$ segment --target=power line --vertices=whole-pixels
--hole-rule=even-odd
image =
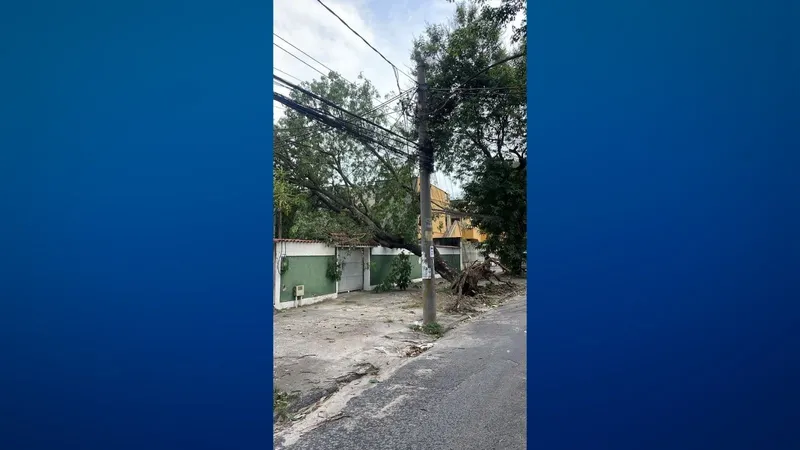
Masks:
[[[525,87],[515,86],[508,86],[506,87],[485,87],[463,88],[456,88],[456,90],[461,92],[478,91],[523,91],[527,89]],[[451,92],[454,90],[451,88],[430,88],[431,91]]]
[[[391,103],[410,93],[415,92],[414,87],[405,91],[395,95],[376,106],[362,113],[365,116],[377,111],[387,106]],[[304,82],[303,80],[287,72],[276,67],[273,67],[275,71],[277,71],[300,82]],[[352,86],[358,87],[356,84],[351,82]],[[281,86],[284,87],[289,87],[287,86]]]
[[[318,64],[325,68],[330,72],[337,72],[307,53],[276,33],[273,33],[274,36],[278,38],[284,42],[288,45],[300,52]]]
[[[526,56],[526,53],[519,53],[502,59],[493,63],[481,70],[475,73],[469,78],[462,82],[458,83],[460,85],[464,85],[475,79],[479,76],[493,68],[506,62]],[[443,108],[453,97],[457,93],[462,89],[467,89],[459,87],[454,91],[442,102],[435,108],[431,114],[434,114]]]
[[[368,115],[374,112],[387,106],[391,103],[400,99],[404,96],[408,95],[410,93],[414,93],[416,89],[412,88],[402,92],[387,100],[370,110],[364,113],[364,115]]]
[[[309,137],[320,130],[312,124],[310,125],[295,127],[274,127],[275,131],[281,131],[293,133],[295,139]],[[371,113],[387,105],[401,96],[408,94],[410,92],[407,91],[390,99],[365,113],[361,113],[366,116]],[[285,107],[281,102],[276,102],[275,106],[286,111],[293,109]],[[404,146],[408,151],[408,141],[397,142]],[[281,85],[283,87],[291,89],[289,86]],[[276,81],[274,82],[278,83],[280,82]],[[395,138],[393,141],[397,141]],[[381,117],[380,115],[376,117]]]
[[[341,22],[352,32],[357,36],[365,43],[375,52],[394,68],[394,70],[405,75],[407,77],[416,83],[416,80],[412,77],[398,68],[396,65],[389,60],[379,51],[363,37],[356,31],[345,21],[336,13],[332,10],[320,0],[317,0],[321,5],[333,15]]]
[[[301,53],[314,61],[331,72],[337,73],[340,77],[342,75],[329,67],[298,47],[276,33],[273,33],[273,35]],[[413,88],[404,91],[400,90],[400,93],[363,114],[364,115],[369,115],[393,102],[401,98],[409,93],[414,92]],[[302,62],[316,71],[322,74],[319,70],[311,66],[296,55],[274,43],[273,44],[277,47]],[[276,68],[274,69],[298,81],[303,82],[299,78],[282,70]],[[353,86],[358,87],[357,84],[343,77],[341,78],[349,82]],[[392,114],[391,112],[387,114]]]
[[[346,132],[361,140],[363,144],[367,145],[370,143],[378,145],[396,154],[405,158],[413,159],[414,155],[408,154],[381,141],[365,134],[359,130],[353,127],[355,125],[348,122],[329,115],[319,110],[300,104],[289,98],[277,93],[273,93],[274,99],[288,107],[293,109],[306,116],[338,130]]]
[[[282,47],[276,43],[273,42],[273,45],[278,48],[285,52],[305,65],[319,73],[323,76],[328,76],[328,75],[322,72],[297,56]]]
[[[387,106],[392,102],[395,101],[404,95],[408,95],[408,92],[405,92],[400,95],[395,96],[373,108],[366,111],[367,112],[359,113],[365,116],[369,116],[373,113]],[[382,112],[384,113],[373,115],[371,119],[378,119],[384,117],[390,116],[398,113],[395,111]],[[291,90],[294,87],[279,82],[274,80],[275,84],[280,87]],[[293,77],[291,74],[285,74],[301,81],[297,77]],[[407,144],[405,141],[401,143],[406,146]]]
[[[301,79],[287,72],[276,67],[273,67],[274,70],[284,74],[285,75],[290,77],[300,82],[304,82]]]
[[[329,115],[317,109],[302,105],[287,97],[277,94],[273,94],[274,98],[278,101],[293,109],[299,113],[330,127],[347,133],[355,137],[364,144],[372,143],[384,148],[391,152],[408,159],[413,159],[415,155],[410,155],[375,138],[367,135],[361,131],[353,127],[354,124],[348,122]],[[286,140],[292,139],[287,136]]]
[[[318,109],[314,109],[310,107],[302,105],[290,99],[292,103],[306,109],[302,109],[289,105],[278,96],[284,97],[282,94],[274,93],[274,98],[285,105],[286,105],[305,116],[313,118],[327,125],[337,128],[347,127],[346,131],[354,133],[358,133],[362,135],[367,129],[362,125],[346,121],[335,117]],[[384,137],[392,143],[407,146],[409,142],[395,133],[380,126],[377,126],[390,134],[401,137],[401,139],[394,138],[389,135]],[[345,112],[346,110],[334,104],[327,100],[313,94],[311,95],[318,99],[322,99],[323,103],[334,106],[334,108]],[[317,115],[324,115],[326,119],[334,119],[340,121],[333,125],[318,118]],[[352,115],[371,124],[371,122],[353,113],[347,111],[348,114]],[[313,111],[315,115],[310,117],[308,111]],[[351,127],[358,127],[360,130],[352,130]],[[311,130],[307,135],[313,134],[315,130]],[[392,146],[388,148],[395,150]],[[386,145],[380,142],[380,145]]]
[[[381,130],[399,138],[403,141],[411,144],[416,148],[416,143],[411,143],[407,138],[392,131],[355,113],[347,110],[337,105],[331,101],[320,96],[299,86],[295,85],[276,75],[273,75],[273,78],[286,85],[324,103],[333,108],[367,123]]]
[[[308,127],[304,130],[307,132],[297,134],[290,137],[276,137],[275,139],[280,142],[285,141],[291,138],[295,139],[302,139],[307,138],[311,136],[318,131],[313,125]],[[292,132],[294,130],[285,129],[281,129],[279,128],[275,131],[288,131]],[[276,103],[281,105],[284,109],[288,111],[288,110],[293,109],[282,105],[281,103]]]
[[[276,33],[273,33],[275,37],[280,39],[287,44],[315,62],[325,68],[330,72],[336,73],[344,79],[344,80],[349,82],[352,86],[357,86],[357,84],[347,79],[339,72],[330,68],[330,67],[323,63],[318,60],[309,54],[287,40]]]
[[[388,106],[392,103],[403,97],[416,92],[414,88],[412,88],[407,90],[393,96],[379,104],[370,109],[358,113],[364,116],[368,116],[373,113]],[[394,112],[387,113],[375,116],[375,118],[383,117],[385,115],[394,114]],[[282,87],[291,88],[290,86],[282,85]],[[296,79],[298,78],[288,74],[287,75],[291,76]],[[284,73],[286,72],[280,71]]]
[[[465,84],[473,80],[482,74],[497,66],[518,58],[524,57],[527,55],[524,53],[519,53],[502,59],[488,66],[482,70],[476,73],[471,77],[462,83],[460,84]]]
[[[398,94],[363,114],[368,115],[378,110],[399,99],[403,96],[414,91],[414,89],[412,88]],[[331,72],[337,73],[340,77],[341,74],[322,63],[287,40],[276,33],[272,33],[277,37],[292,47],[299,51]],[[322,73],[292,53],[276,44],[274,45],[292,56],[318,72],[318,73]],[[302,82],[304,81],[287,72],[277,68],[273,69],[284,74],[298,81]],[[348,82],[357,88],[359,86],[355,83],[343,77],[341,78]]]
[[[382,103],[362,113],[363,116],[367,116],[387,106],[391,103],[411,93],[415,92],[415,88],[411,88],[396,95],[386,100]],[[278,131],[295,131],[304,130],[309,131],[301,136],[295,136],[298,137],[306,137],[312,134],[316,131],[312,126],[307,127],[297,128],[293,130],[287,128],[279,128]],[[274,81],[285,88],[292,89],[300,89],[296,86],[292,86],[284,80],[278,81],[279,77],[274,77],[278,79]],[[393,138],[391,139],[404,146],[408,150],[409,142],[405,137],[400,140]],[[292,75],[284,71],[279,70],[287,75],[296,79],[298,79]],[[284,107],[280,102],[276,105],[281,107],[286,110],[291,109]],[[386,113],[375,116],[375,118],[383,117]],[[383,129],[386,131],[393,134],[390,130]],[[301,88],[300,92],[304,92]]]

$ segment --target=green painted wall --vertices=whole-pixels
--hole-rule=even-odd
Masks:
[[[392,262],[396,255],[371,255],[370,280],[370,284],[374,286],[382,283],[388,275],[390,271]],[[409,261],[411,265],[411,278],[416,279],[421,278],[421,266],[419,262],[419,258],[415,255],[409,255]]]
[[[457,271],[461,271],[460,259],[461,261],[460,254],[441,254],[441,258],[447,263],[449,267]]]
[[[327,278],[326,273],[328,267],[329,261],[335,261],[335,256],[288,256],[289,268],[281,277],[281,286],[280,301],[285,302],[294,300],[292,290],[295,285],[305,285],[305,294],[304,298],[308,298],[335,293],[335,283]],[[286,289],[282,289],[285,285]]]
[[[390,270],[392,259],[393,261],[394,256],[388,255],[371,255],[370,260],[370,285],[379,285],[384,281]]]
[[[410,255],[411,269],[411,278],[412,280],[421,278],[422,276],[420,258],[415,255]]]

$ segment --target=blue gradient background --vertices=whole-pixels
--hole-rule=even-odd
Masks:
[[[0,62],[3,94],[0,115],[0,449],[213,449],[268,448],[271,441],[271,299],[270,4],[149,2],[21,2],[0,11]],[[797,449],[799,392],[800,206],[797,148],[799,53],[797,2],[530,2],[530,160],[529,447],[547,449]]]
[[[800,335],[800,178],[797,174],[800,150],[798,4],[787,1],[574,1],[530,2],[529,45],[529,308],[528,415],[530,449],[800,449]]]
[[[268,448],[271,444],[272,303],[271,298],[271,3],[250,1],[218,2],[143,1],[15,2],[0,10],[2,101],[0,236],[2,311],[0,315],[0,447],[4,449],[219,449]]]

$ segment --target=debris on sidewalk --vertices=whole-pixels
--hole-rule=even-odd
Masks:
[[[433,343],[425,343],[423,344],[414,344],[406,348],[404,353],[406,357],[414,357],[428,350],[433,347]]]
[[[480,291],[480,287],[479,283],[482,281],[488,281],[491,283],[493,279],[500,283],[511,285],[511,281],[507,280],[502,280],[492,269],[493,264],[500,266],[506,272],[507,272],[498,259],[488,258],[482,262],[476,261],[459,273],[458,277],[452,282],[451,287],[453,293],[459,296],[476,296]]]
[[[289,407],[294,400],[296,400],[297,395],[285,392],[275,388],[273,390],[273,420],[281,420],[281,421],[289,419],[290,415],[289,411]]]
[[[349,383],[356,380],[361,378],[367,375],[375,375],[379,372],[379,368],[368,362],[363,363],[356,364],[356,370],[350,372],[342,376],[336,377],[336,382],[341,384],[344,383]]]
[[[499,261],[490,258],[482,262],[475,262],[460,273],[450,286],[451,291],[456,297],[452,303],[448,306],[447,311],[468,313],[477,311],[477,305],[492,308],[497,306],[495,300],[516,294],[519,286],[511,280],[501,278],[492,269],[492,264],[500,265]]]
[[[373,385],[404,362],[429,350],[437,339],[462,322],[490,309],[484,302],[504,301],[491,290],[486,299],[479,297],[473,299],[480,302],[469,317],[462,311],[451,311],[449,307],[457,296],[451,294],[449,281],[437,281],[437,325],[426,328],[422,326],[422,302],[419,290],[381,292],[354,292],[318,304],[287,310],[273,316],[274,331],[273,340],[274,374],[273,382],[280,393],[274,406],[276,431],[291,428],[311,417],[316,417],[316,412],[329,407],[334,397],[340,402],[359,391]]]

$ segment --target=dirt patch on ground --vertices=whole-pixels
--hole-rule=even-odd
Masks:
[[[362,383],[368,386],[380,374],[427,349],[441,334],[512,296],[514,292],[506,290],[471,300],[470,312],[456,312],[451,309],[457,298],[450,291],[447,283],[442,281],[437,284],[437,321],[440,327],[436,333],[429,333],[421,326],[422,311],[421,290],[419,285],[413,285],[407,291],[383,293],[363,292],[351,293],[317,304],[276,313],[273,318],[274,332],[274,382],[276,391],[280,397],[280,411],[276,411],[274,417],[279,424],[278,429],[306,415],[327,398],[349,384]],[[520,290],[524,290],[524,280],[513,280]]]

